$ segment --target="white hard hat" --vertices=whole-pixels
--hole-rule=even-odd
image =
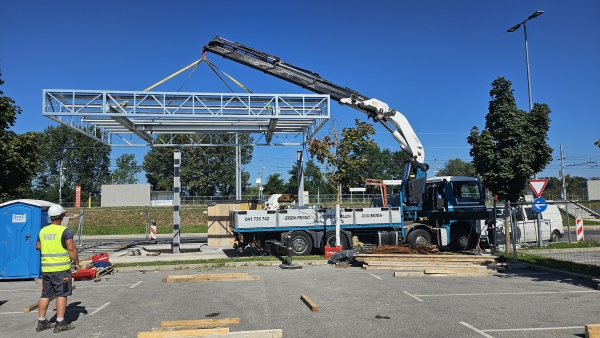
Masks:
[[[62,215],[65,211],[63,207],[61,205],[57,204],[53,204],[48,210],[48,216],[51,218],[57,218]]]

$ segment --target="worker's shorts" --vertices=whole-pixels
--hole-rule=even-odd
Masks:
[[[41,298],[49,298],[55,295],[59,297],[66,297],[72,295],[72,283],[71,272],[70,270],[55,272],[42,272],[42,291]],[[63,282],[66,278],[67,284],[66,293],[63,289]]]

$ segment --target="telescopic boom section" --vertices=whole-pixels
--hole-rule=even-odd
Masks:
[[[376,122],[380,122],[392,135],[399,144],[401,148],[420,164],[424,162],[424,150],[422,145],[405,116],[399,112],[390,108],[386,103],[373,98],[369,98],[349,88],[339,86],[321,77],[315,73],[288,63],[277,57],[238,43],[227,40],[217,36],[204,46],[203,53],[207,51],[266,73],[302,87],[318,94],[330,95],[332,99],[366,114]]]

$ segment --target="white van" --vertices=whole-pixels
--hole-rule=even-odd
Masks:
[[[511,209],[511,218],[516,224],[516,230],[514,236],[517,244],[530,243],[538,243],[538,233],[537,214],[531,205],[521,205]],[[556,242],[560,241],[563,235],[563,223],[560,211],[556,205],[548,204],[546,210],[541,213],[542,241],[549,242]],[[505,217],[504,206],[496,206],[496,244],[504,244],[504,227]],[[487,226],[482,231],[482,235],[487,234]],[[488,210],[494,209],[489,207]]]

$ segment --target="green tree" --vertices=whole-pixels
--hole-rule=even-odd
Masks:
[[[314,159],[310,159],[304,166],[304,190],[309,192],[309,195],[312,199],[321,194],[333,194],[335,192],[327,183],[322,172],[321,171],[314,161]],[[286,193],[295,195],[298,193],[297,170],[297,166],[295,163],[288,172],[290,175],[288,182],[285,189]]]
[[[515,201],[521,198],[531,176],[543,170],[551,161],[552,148],[546,144],[550,121],[550,108],[545,104],[535,103],[532,111],[528,113],[517,108],[511,87],[511,82],[499,76],[492,84],[490,95],[492,99],[489,103],[489,112],[486,116],[485,129],[480,132],[477,127],[473,127],[467,140],[471,147],[470,154],[473,158],[473,164],[477,173],[481,176],[486,186],[494,195],[498,195],[499,199]]]
[[[273,173],[268,176],[266,182],[263,186],[263,194],[267,200],[269,196],[273,194],[281,194],[286,193],[286,185],[284,181],[281,177],[281,173]]]
[[[396,151],[392,152],[390,149],[386,148],[382,150],[375,144],[368,144],[361,155],[369,159],[359,170],[359,175],[364,178],[382,179],[389,180],[398,180],[403,177],[404,165],[409,156],[403,151]]]
[[[100,195],[102,183],[109,183],[110,171],[109,172],[111,147],[101,143],[64,125],[56,127],[50,126],[43,131],[40,136],[40,143],[45,148],[40,153],[40,164],[37,169],[37,174],[35,178],[33,192],[34,198],[58,202],[60,198],[58,190],[62,190],[62,197],[64,202],[73,202],[75,198],[75,186],[81,186],[82,200],[86,200],[90,196],[96,199]],[[62,189],[60,180],[61,166],[62,164],[62,176],[64,177]]]
[[[446,162],[444,168],[438,171],[437,176],[470,176],[475,174],[475,169],[472,163],[469,162],[465,162],[458,158],[448,160],[450,161]]]
[[[27,197],[30,186],[30,182],[35,173],[38,161],[38,135],[32,132],[19,135],[8,129],[16,123],[17,115],[22,113],[21,107],[17,106],[12,98],[6,96],[0,91],[0,195],[0,203],[5,201]],[[4,84],[4,80],[0,79],[0,85]]]
[[[116,159],[116,169],[112,172],[111,177],[111,184],[136,184],[138,181],[136,175],[140,173],[142,169],[140,165],[138,165],[134,155],[125,153],[120,156],[120,157]]]
[[[190,196],[200,196],[231,195],[235,193],[235,178],[236,152],[234,146],[187,146],[181,148],[181,180],[182,194]],[[142,166],[145,172],[148,183],[152,184],[155,190],[172,190],[174,173],[173,157],[174,149],[170,147],[153,147],[145,156]],[[171,142],[178,144],[194,144],[210,135],[192,134],[194,135],[176,135]],[[249,164],[252,158],[252,146],[242,146],[240,150],[240,165]],[[248,191],[250,174],[242,170],[242,193]],[[221,141],[225,143],[232,143],[236,135],[220,135]],[[246,144],[252,141],[251,136],[239,134],[239,143]],[[173,137],[169,135],[160,135],[161,141],[166,143]]]
[[[356,128],[344,128],[339,133],[339,127],[336,128],[335,122],[332,121],[331,136],[327,135],[321,139],[313,139],[309,141],[309,153],[316,158],[318,162],[324,165],[325,169],[325,176],[329,185],[336,191],[336,203],[340,202],[340,193],[339,186],[348,187],[362,185],[365,179],[360,173],[360,169],[370,160],[365,155],[365,149],[370,146],[376,145],[370,136],[376,134],[372,125],[355,119]]]

